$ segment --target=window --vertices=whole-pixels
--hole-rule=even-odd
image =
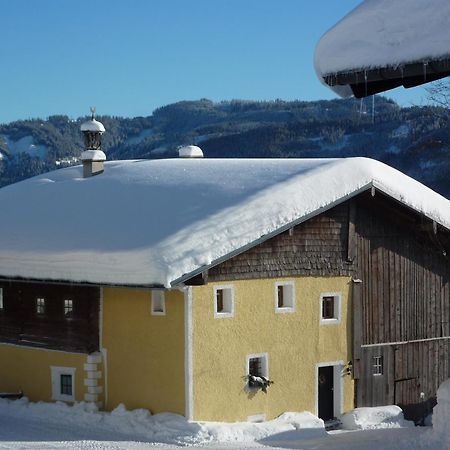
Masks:
[[[275,311],[283,313],[286,312],[293,312],[295,307],[295,299],[294,282],[283,282],[281,283],[275,283]]]
[[[73,300],[71,299],[65,299],[64,302],[64,315],[66,318],[70,318],[73,317]]]
[[[383,375],[383,356],[374,356],[373,359],[373,374],[374,376]]]
[[[216,286],[214,289],[214,313],[216,318],[228,317],[232,317],[234,314],[234,290],[232,286]]]
[[[0,288],[0,312],[4,310],[3,295],[3,288]]]
[[[257,387],[256,384],[254,387],[252,384],[251,376],[256,377],[263,377],[268,378],[268,356],[266,352],[261,354],[253,354],[247,356],[247,374],[249,378],[248,388]]]
[[[65,374],[61,374],[60,377],[60,388],[61,386],[60,393],[61,395],[65,395],[72,396],[72,375]]]
[[[321,304],[320,309],[320,320],[322,324],[340,323],[341,303],[341,294],[337,293],[322,293],[320,300]]]
[[[51,366],[52,400],[69,401],[75,401],[75,373],[76,369],[68,367],[59,367]]]
[[[165,307],[165,294],[163,290],[153,290],[152,293],[152,299],[151,314],[154,315],[164,315],[166,314]]]
[[[41,315],[45,314],[45,299],[43,298],[37,298],[36,301],[36,314]]]

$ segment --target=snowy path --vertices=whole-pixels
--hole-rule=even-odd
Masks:
[[[58,423],[37,417],[27,417],[16,415],[6,415],[0,412],[0,450],[8,449],[13,450],[51,450],[72,449],[95,450],[146,450],[158,448],[169,450],[180,449],[179,446],[147,442],[135,442],[136,437],[106,430],[94,424],[82,426],[78,424],[68,422],[65,417]],[[259,448],[275,448],[313,450],[380,450],[427,450],[433,448],[419,444],[426,441],[426,436],[432,430],[421,428],[401,428],[347,432],[333,432],[321,438],[305,439],[304,432],[300,430],[283,432],[253,443],[205,443],[197,448],[220,450],[229,450]]]

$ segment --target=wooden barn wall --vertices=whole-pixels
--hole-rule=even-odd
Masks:
[[[354,364],[357,383],[357,406],[371,406],[389,404],[416,406],[416,414],[424,404],[420,398],[421,391],[425,395],[424,402],[433,402],[438,385],[450,376],[449,364],[450,308],[450,271],[448,237],[442,230],[435,233],[431,222],[409,211],[378,193],[374,198],[365,195],[356,200],[356,218],[355,223],[358,276],[362,281],[354,298]],[[373,357],[382,355],[384,360],[383,376],[373,376]]]
[[[56,285],[37,283],[0,282],[0,288],[3,288],[3,308],[0,312],[0,342],[70,351],[89,353],[99,349],[99,307],[100,289],[95,287],[82,287],[70,285]],[[73,313],[67,318],[64,313],[64,299],[73,299]],[[36,301],[37,297],[45,299],[45,314],[36,314]]]
[[[287,277],[296,275],[319,276],[343,276],[352,275],[353,265],[347,258],[348,246],[348,237],[349,209],[347,204],[342,204],[311,219],[295,227],[291,231],[287,231],[268,240],[210,269],[208,273],[208,281],[219,281],[233,279],[271,278],[278,277]]]

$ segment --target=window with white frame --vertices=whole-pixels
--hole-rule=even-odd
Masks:
[[[3,293],[3,288],[0,288],[0,312],[4,310]]]
[[[39,315],[44,315],[46,310],[45,299],[46,298],[39,297],[41,298],[36,298],[36,314]]]
[[[228,317],[232,317],[234,314],[234,290],[232,286],[215,286],[214,289],[214,314],[216,318]]]
[[[253,354],[247,355],[246,362],[247,365],[246,370],[248,381],[248,387],[250,388],[255,387],[252,382],[252,377],[260,378],[259,377],[269,378],[268,363],[268,357],[267,353],[263,353],[259,354]]]
[[[320,299],[320,322],[324,324],[331,323],[340,323],[341,307],[341,293],[322,293]]]
[[[165,303],[165,294],[163,290],[153,290],[152,292],[151,305],[151,314],[154,315],[164,315],[166,314]]]
[[[51,366],[52,399],[52,400],[67,401],[75,401],[75,373],[76,369],[68,367],[61,367]]]
[[[73,317],[73,300],[71,299],[64,299],[64,316],[69,319]]]
[[[373,359],[373,366],[372,364],[373,370],[372,372],[374,376],[384,375],[383,374],[383,356],[374,356]]]
[[[275,308],[276,312],[293,312],[295,308],[295,297],[294,282],[280,282],[275,284]]]

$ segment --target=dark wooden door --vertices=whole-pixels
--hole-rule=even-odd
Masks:
[[[334,367],[332,366],[319,367],[318,378],[318,414],[320,418],[324,420],[328,420],[333,419],[334,415]]]

